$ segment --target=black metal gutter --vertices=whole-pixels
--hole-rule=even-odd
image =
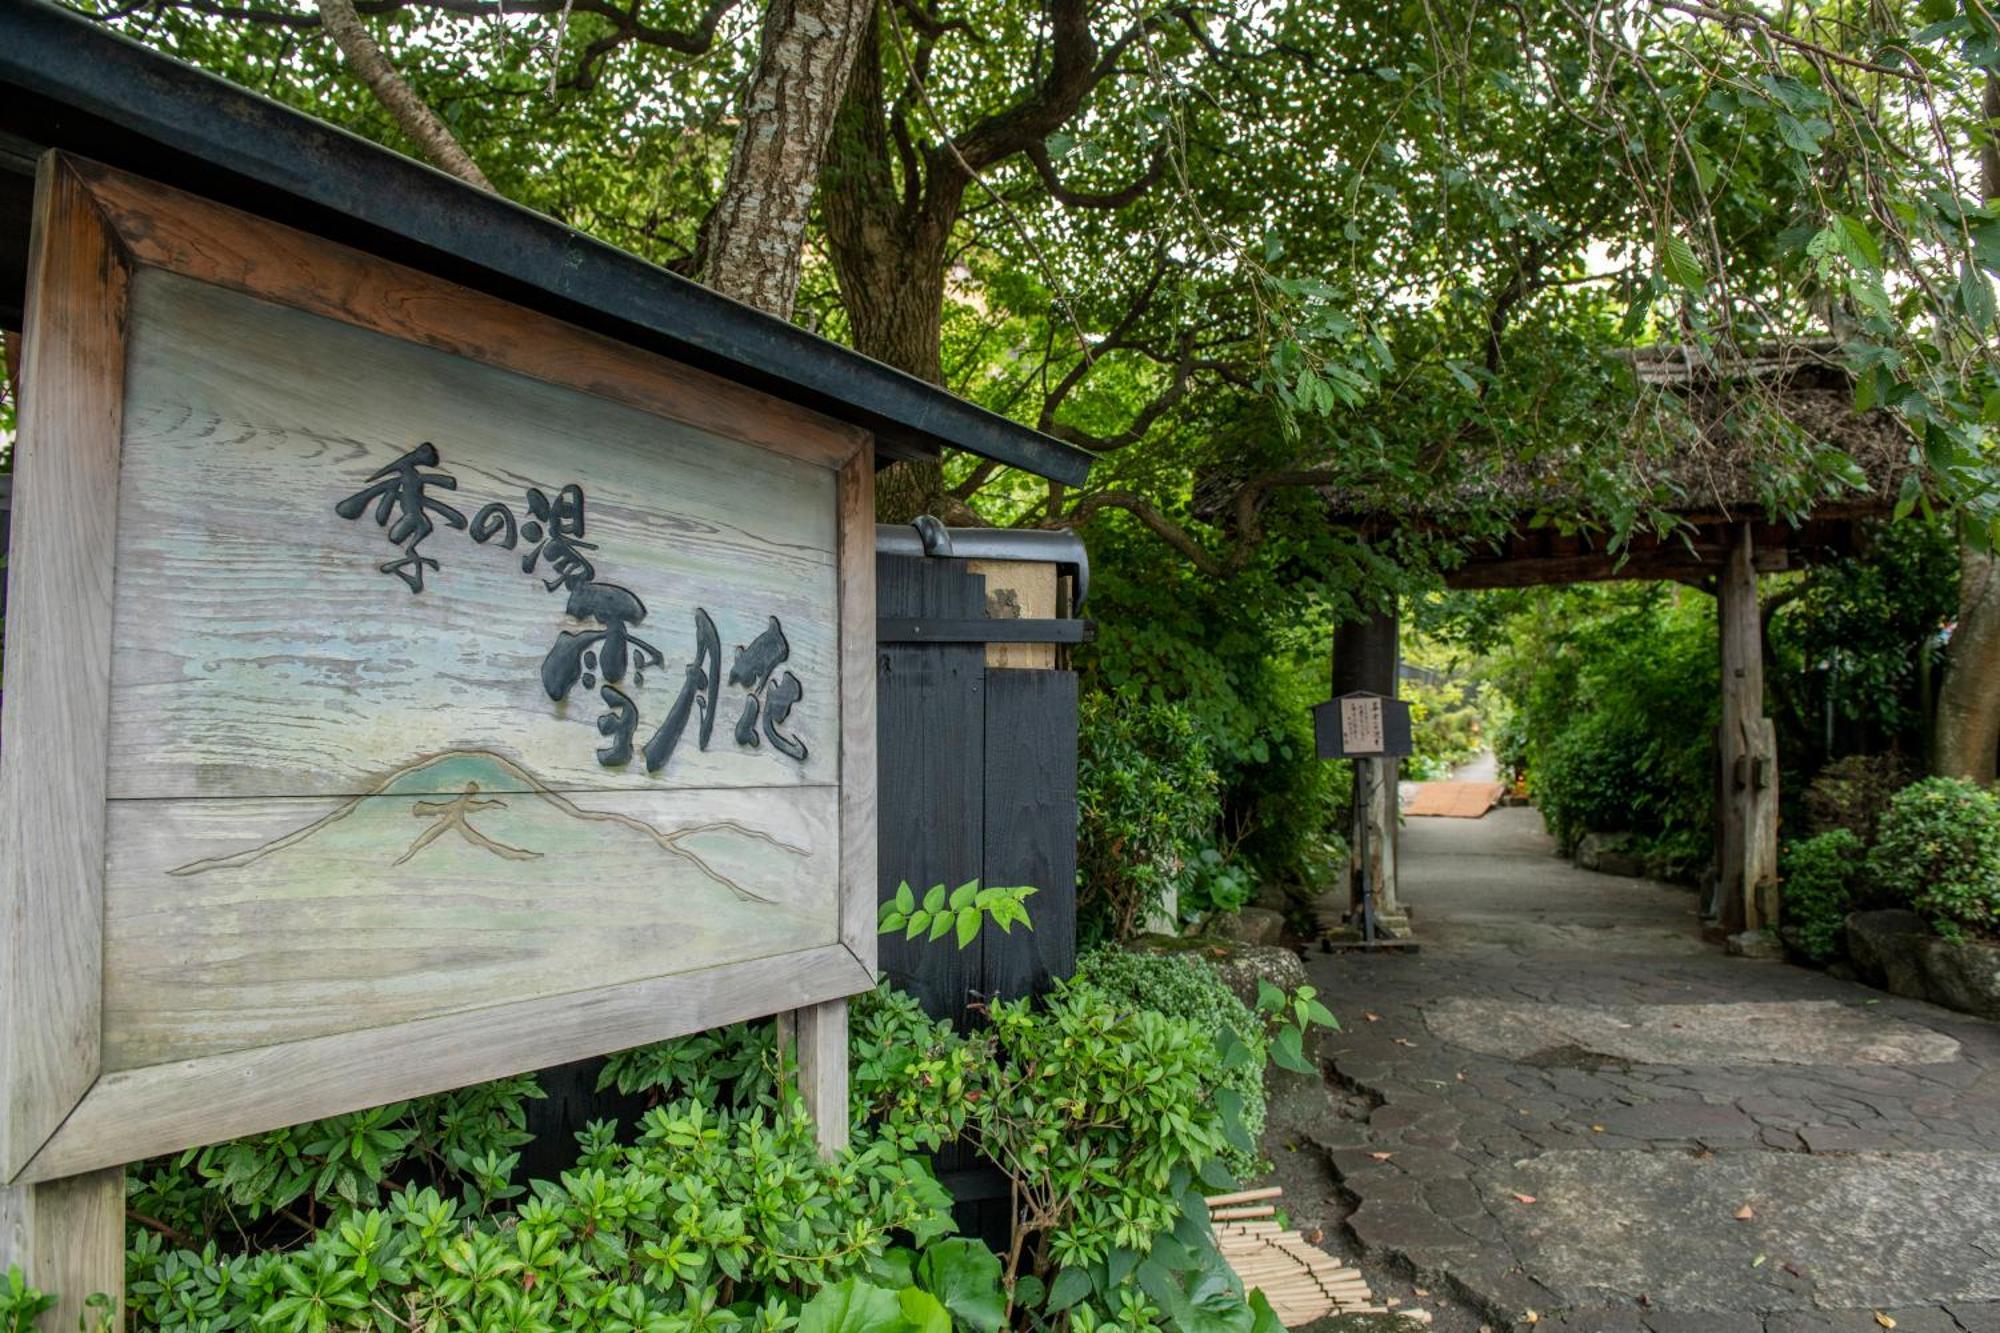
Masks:
[[[907,525],[877,525],[875,547],[876,555],[1051,563],[1073,580],[1071,615],[1079,614],[1088,596],[1090,569],[1087,549],[1078,534],[1066,530],[987,528],[948,528],[935,518],[925,514]]]
[[[709,370],[872,430],[890,455],[926,454],[943,444],[1075,486],[1085,483],[1092,456],[783,321],[760,313],[532,211],[469,186],[416,161],[163,55],[42,0],[0,0],[0,130],[38,146],[64,148],[410,265]]]

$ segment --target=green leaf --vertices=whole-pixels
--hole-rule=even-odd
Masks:
[[[1266,1297],[1261,1290],[1254,1290],[1249,1293],[1248,1301],[1253,1317],[1250,1333],[1285,1333],[1285,1326],[1278,1318]]]
[[[1259,977],[1256,1007],[1259,1011],[1270,1012],[1281,1012],[1286,1003],[1285,992],[1267,980]]]
[[[1662,235],[1658,249],[1660,271],[1667,281],[1684,289],[1693,290],[1700,288],[1705,281],[1705,272],[1692,246],[1679,234],[1668,232]]]
[[[1906,517],[1916,506],[1922,495],[1922,486],[1920,474],[1913,471],[1904,476],[1894,510],[1893,517],[1897,522]]]
[[[935,1295],[958,1321],[981,1333],[997,1333],[1005,1321],[1006,1301],[1001,1289],[1002,1268],[999,1258],[982,1242],[964,1237],[935,1242],[924,1251],[916,1275],[921,1286]],[[1017,1283],[1017,1299],[1022,1299]]]
[[[1291,1072],[1310,1075],[1317,1072],[1312,1064],[1308,1062],[1303,1052],[1302,1031],[1297,1027],[1288,1025],[1277,1029],[1271,1047],[1271,1055],[1274,1062]]]
[[[1968,320],[1978,329],[1983,331],[1991,327],[1995,320],[1995,299],[1991,280],[1983,270],[1968,261],[1961,261],[1959,284],[1959,301]]]
[[[916,904],[914,894],[909,883],[905,880],[899,884],[895,897],[895,902],[897,909],[907,915],[915,910]]]
[[[921,934],[931,919],[930,914],[921,910],[912,913],[907,924],[905,936],[906,940],[912,940]]]
[[[979,890],[979,880],[975,879],[963,884],[953,891],[950,897],[950,904],[953,910],[960,910],[972,904]]]
[[[1879,245],[1864,223],[1847,215],[1835,214],[1834,223],[1843,253],[1855,268],[1878,274],[1881,269],[1883,258]]]
[[[952,1333],[952,1321],[944,1306],[930,1293],[914,1288],[908,1288],[899,1293],[899,1302],[906,1325],[914,1333]]]
[[[1823,119],[1812,117],[1803,120],[1784,112],[1777,112],[1776,121],[1779,134],[1787,146],[1806,156],[1817,156],[1821,150],[1820,139],[1832,129],[1831,125]]]
[[[946,891],[944,885],[940,884],[932,887],[926,894],[924,900],[924,909],[935,914],[944,908],[946,899]]]
[[[902,1304],[895,1294],[856,1277],[822,1289],[801,1309],[796,1333],[899,1333],[905,1326]]]
[[[933,943],[951,931],[956,915],[948,910],[938,913],[934,919],[930,930],[929,941]]]
[[[957,944],[960,949],[966,948],[979,932],[982,918],[977,908],[968,906],[957,913]]]
[[[907,922],[907,917],[901,912],[894,910],[893,904],[889,904],[890,910],[884,914],[879,924],[878,933],[892,933],[904,927]]]
[[[1225,1136],[1232,1145],[1245,1152],[1255,1151],[1255,1146],[1245,1128],[1243,1121],[1243,1102],[1241,1094],[1234,1089],[1225,1086],[1214,1089],[1215,1102],[1222,1115]]]
[[[1069,1308],[1089,1295],[1091,1284],[1087,1272],[1081,1268],[1073,1267],[1065,1269],[1057,1275],[1049,1290],[1046,1309],[1051,1313],[1057,1313]]]

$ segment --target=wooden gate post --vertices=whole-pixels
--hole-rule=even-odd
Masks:
[[[1350,847],[1364,846],[1362,827],[1365,823],[1370,882],[1374,885],[1377,918],[1394,933],[1401,934],[1408,928],[1406,911],[1400,900],[1397,871],[1398,799],[1399,762],[1392,758],[1354,761],[1355,782]],[[1394,698],[1398,696],[1399,615],[1393,599],[1386,610],[1336,625],[1331,676],[1333,697],[1362,690]],[[1360,912],[1362,866],[1350,855],[1348,880],[1350,912]]]
[[[89,1297],[102,1293],[113,1303],[101,1312],[112,1330],[122,1328],[125,1235],[124,1228],[124,1168],[120,1166],[32,1185],[0,1187],[0,1275],[10,1266],[20,1266],[29,1284],[57,1298],[57,1305],[39,1321],[42,1328],[66,1330],[98,1327],[86,1321]]]
[[[815,1123],[817,1140],[822,1155],[830,1159],[848,1146],[850,1134],[848,1043],[848,1002],[840,999],[778,1014],[776,1018],[780,1050],[794,1053],[800,1093]]]
[[[1777,759],[1774,723],[1764,715],[1764,684],[1759,603],[1753,541],[1748,523],[1736,527],[1717,586],[1722,703],[1719,745],[1721,825],[1719,914],[1727,933],[1758,930],[1777,925],[1776,878],[1777,808]]]

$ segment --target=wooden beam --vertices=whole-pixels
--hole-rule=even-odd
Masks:
[[[1534,550],[1510,544],[1503,553],[1479,556],[1445,575],[1447,587],[1467,590],[1522,587],[1619,580],[1667,580],[1693,583],[1713,576],[1725,565],[1730,547],[1725,543],[1712,541],[1660,544],[1639,543],[1616,552],[1595,548],[1583,540],[1571,539]],[[1785,572],[1797,563],[1787,549],[1758,547],[1754,555],[1756,573]]]
[[[1396,866],[1398,761],[1391,759],[1353,761],[1355,787],[1351,807],[1350,847],[1365,847],[1368,881],[1374,887],[1377,918],[1402,917]],[[1395,697],[1398,693],[1399,611],[1392,600],[1389,608],[1363,619],[1342,622],[1336,626],[1331,678],[1334,697],[1359,690]],[[1349,856],[1349,908],[1359,920],[1363,879],[1361,859]]]
[[[124,1327],[119,1311],[123,1296],[125,1235],[125,1168],[116,1166],[40,1184],[0,1187],[0,1275],[10,1266],[19,1266],[32,1286],[56,1298],[56,1306],[40,1320],[40,1327],[51,1329],[115,1329]],[[95,1295],[109,1301],[94,1312],[88,1302]]]
[[[784,1012],[777,1017],[780,1046],[795,1048],[799,1090],[815,1122],[821,1153],[830,1158],[847,1147],[850,1136],[847,1000],[842,999]]]
[[[1764,683],[1754,538],[1748,525],[1739,525],[1717,583],[1722,712],[1719,744],[1721,813],[1719,914],[1724,929],[1732,933],[1777,925],[1773,892],[1776,873],[1777,762],[1774,724],[1764,714]]]

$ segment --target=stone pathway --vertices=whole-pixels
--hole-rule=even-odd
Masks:
[[[1416,956],[1309,955],[1306,966],[1345,1026],[1319,1049],[1354,1118],[1325,1117],[1304,1132],[1326,1159],[1348,1214],[1340,1225],[1364,1258],[1468,1304],[1490,1325],[1538,1328],[1775,1333],[1827,1330],[2000,1333],[2000,1027],[1779,963],[1728,958],[1701,940],[1691,891],[1577,870],[1554,857],[1534,810],[1498,809],[1481,820],[1410,820],[1402,842],[1403,891],[1424,947]]]

